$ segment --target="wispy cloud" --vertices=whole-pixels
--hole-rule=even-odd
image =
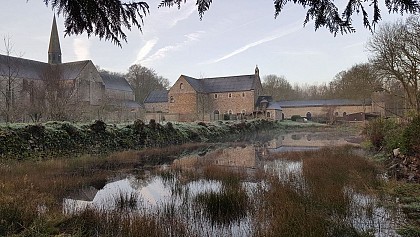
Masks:
[[[280,33],[274,33],[271,35],[251,43],[247,44],[246,45],[227,54],[219,58],[210,61],[206,63],[203,64],[206,64],[217,63],[232,57],[241,53],[249,49],[257,46],[277,39],[291,34],[298,31],[302,29],[302,27],[299,23],[299,25],[295,24],[294,26],[289,28],[289,29],[281,31]]]
[[[206,31],[198,31],[196,32],[195,32],[184,35],[185,39],[184,41],[178,43],[173,45],[169,45],[159,49],[155,53],[141,61],[142,64],[147,65],[148,65],[155,61],[160,60],[164,58],[171,52],[180,50],[185,47],[190,43],[194,41],[198,41],[205,32]]]
[[[75,38],[73,41],[73,47],[75,55],[77,60],[84,60],[91,59],[90,52],[90,41],[86,39],[80,38]]]
[[[354,47],[358,48],[363,47],[367,44],[366,43],[365,41],[360,41],[362,42],[358,42],[344,46],[342,49],[347,49],[356,48]]]
[[[188,2],[183,5],[180,10],[182,12],[178,12],[171,20],[169,25],[170,27],[174,27],[176,25],[181,21],[189,18],[190,17],[192,13],[196,12],[196,8],[195,4],[192,3],[192,1],[190,2]],[[179,11],[178,9],[177,11]]]
[[[158,38],[155,38],[151,40],[148,40],[145,44],[139,51],[137,55],[136,59],[133,64],[136,64],[140,62],[146,57],[156,44],[158,42]]]
[[[321,52],[317,51],[306,50],[302,51],[297,50],[295,51],[284,51],[278,52],[279,54],[286,55],[300,55],[298,56],[303,55],[318,55],[322,54]]]

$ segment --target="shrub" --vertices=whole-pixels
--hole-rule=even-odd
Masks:
[[[384,119],[380,118],[370,121],[366,126],[364,131],[367,137],[375,149],[378,150],[383,149],[388,152],[392,150],[401,146],[402,140],[402,136],[401,136],[403,129],[395,120],[389,119]]]
[[[175,130],[174,129],[173,124],[171,122],[167,122],[166,125],[167,129],[171,131]]]
[[[45,133],[45,127],[43,125],[39,124],[34,124],[36,125],[29,125],[25,127],[28,133],[29,133],[33,136],[36,137],[40,137],[44,135]]]
[[[97,133],[101,133],[105,132],[107,124],[101,120],[95,120],[95,122],[94,123],[90,125],[90,129],[95,132]]]
[[[134,121],[134,123],[133,127],[135,131],[143,131],[145,126],[145,124],[142,120],[138,119]]]
[[[203,122],[198,122],[197,124],[201,126],[207,127],[207,124]]]
[[[77,128],[67,123],[64,123],[61,125],[61,129],[67,132],[67,134],[71,137],[75,137],[79,135],[79,132]]]
[[[291,118],[292,121],[296,121],[301,119],[303,118],[299,115],[292,115]]]
[[[155,129],[157,128],[157,124],[155,120],[156,119],[150,119],[149,124],[150,128]]]
[[[405,128],[402,134],[402,144],[401,149],[404,154],[412,155],[416,155],[420,154],[420,136],[419,138],[420,130],[420,116],[415,118],[414,118],[410,124]]]

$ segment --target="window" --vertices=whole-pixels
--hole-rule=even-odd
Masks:
[[[245,93],[243,91],[242,93],[242,97],[245,97]]]
[[[232,93],[229,93],[228,96],[228,98],[232,98]]]
[[[215,115],[219,115],[219,111],[217,110],[215,110],[214,113]]]
[[[267,112],[266,115],[266,117],[270,118],[271,117],[271,113],[269,112]]]
[[[240,112],[243,114],[247,113],[246,112],[246,110],[244,109]]]
[[[346,117],[347,113],[345,112],[343,112],[343,117]]]
[[[174,103],[174,99],[173,96],[170,96],[170,103]]]
[[[180,88],[181,90],[184,89],[184,84],[182,83],[180,83]]]
[[[229,115],[232,115],[233,113],[232,109],[231,111],[230,109],[228,112]]]
[[[338,112],[335,112],[335,116],[338,116]]]
[[[214,94],[214,98],[217,99],[218,95],[216,94]]]

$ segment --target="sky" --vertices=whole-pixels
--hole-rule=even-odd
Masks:
[[[305,10],[299,5],[288,4],[275,20],[273,0],[248,1],[240,0],[214,1],[201,21],[194,0],[189,0],[180,8],[158,8],[159,0],[146,0],[150,7],[150,13],[146,15],[141,33],[138,29],[127,30],[127,43],[123,42],[121,47],[91,35],[89,39],[87,34],[64,36],[64,24],[63,15],[56,16],[61,46],[63,63],[90,59],[102,69],[117,72],[126,73],[131,65],[138,64],[155,70],[157,74],[168,79],[172,85],[181,74],[200,78],[252,74],[257,64],[260,71],[260,77],[271,74],[283,76],[292,84],[318,84],[330,82],[337,73],[359,63],[368,62],[369,54],[366,49],[366,44],[373,35],[361,25],[361,16],[355,16],[356,33],[335,36],[323,28],[315,31],[313,23],[309,23],[304,27]],[[0,37],[9,37],[13,47],[14,55],[33,60],[46,62],[52,21],[54,13],[51,8],[46,6],[42,0],[0,0]],[[382,9],[383,18],[382,22],[392,22],[402,16],[387,13],[387,9]],[[1,42],[0,53],[4,54],[5,45]]]

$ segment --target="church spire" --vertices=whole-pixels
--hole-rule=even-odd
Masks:
[[[54,15],[50,38],[48,54],[48,63],[53,64],[60,64],[62,63],[61,56],[61,51],[58,33],[55,15]]]

